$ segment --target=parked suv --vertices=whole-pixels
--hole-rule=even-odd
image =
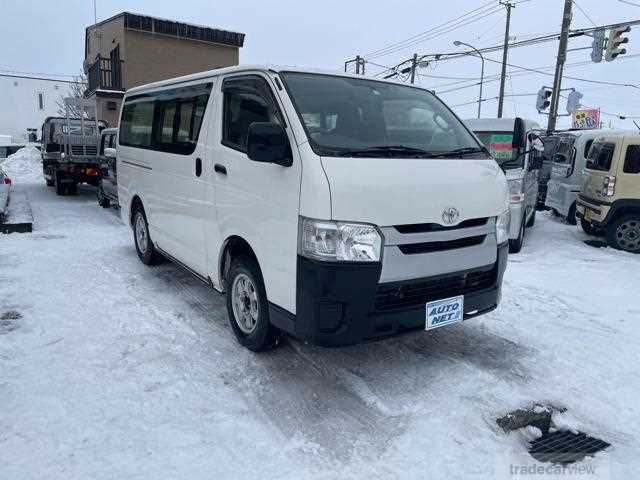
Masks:
[[[604,234],[612,247],[640,254],[640,134],[611,134],[595,139],[588,155],[582,188],[577,202],[577,215],[585,232],[589,234]]]
[[[215,289],[226,292],[230,326],[241,344],[254,351],[276,345],[282,332],[323,345],[337,345],[372,340],[414,328],[430,329],[453,324],[496,309],[506,264],[509,217],[508,189],[505,175],[478,140],[437,96],[422,88],[344,74],[330,74],[272,67],[229,67],[128,89],[123,100],[118,138],[118,190],[122,219],[133,227],[135,245],[141,262],[151,264],[161,255],[181,265]]]
[[[117,137],[117,128],[107,128],[102,131],[99,147],[99,178],[97,188],[97,197],[99,205],[105,208],[109,208],[113,204],[118,205],[117,180],[116,147]]]
[[[531,227],[535,224],[536,205],[538,194],[538,181],[537,174],[541,166],[542,158],[541,154],[542,146],[541,141],[536,142],[539,148],[534,148],[534,140],[538,138],[539,125],[533,121],[520,118],[503,119],[487,118],[485,119],[470,119],[464,121],[475,133],[504,171],[508,182],[510,194],[510,212],[511,220],[509,236],[509,249],[511,253],[518,253],[523,247],[526,227]]]

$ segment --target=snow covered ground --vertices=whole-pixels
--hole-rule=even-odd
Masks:
[[[505,435],[494,420],[512,410],[538,402],[568,409],[557,422],[611,442],[611,449],[584,463],[594,468],[579,478],[633,478],[640,469],[640,377],[637,373],[640,344],[640,256],[586,246],[584,233],[541,213],[521,253],[510,257],[500,309],[464,324],[427,333],[421,331],[370,344],[330,350],[289,340],[273,352],[256,355],[238,346],[227,323],[223,298],[170,262],[150,269],[137,260],[129,228],[121,223],[115,211],[98,208],[92,187],[81,188],[78,196],[57,197],[39,176],[37,152],[23,152],[20,160],[8,159],[4,167],[31,199],[35,220],[33,233],[0,237],[0,479],[46,479],[379,478],[512,478],[509,465],[536,464],[524,451],[536,429]]]

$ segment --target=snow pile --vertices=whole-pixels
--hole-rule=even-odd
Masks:
[[[43,177],[42,168],[42,163],[40,151],[36,148],[32,146],[26,146],[15,153],[7,157],[5,161],[0,164],[2,168],[15,183],[34,183],[42,181]]]

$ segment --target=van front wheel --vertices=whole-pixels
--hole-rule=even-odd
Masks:
[[[232,260],[226,283],[226,300],[229,319],[233,331],[240,344],[249,349],[256,352],[271,349],[279,343],[280,333],[275,327],[270,324],[268,304],[262,277],[256,261],[244,254]]]
[[[640,253],[640,214],[629,214],[621,217],[613,222],[607,229],[607,242],[614,248],[627,251],[634,253]]]

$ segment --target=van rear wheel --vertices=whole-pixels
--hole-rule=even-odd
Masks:
[[[634,253],[640,253],[640,214],[632,214],[623,216],[611,223],[606,231],[607,241],[610,246],[617,249],[628,251]]]
[[[244,254],[233,259],[226,281],[226,303],[231,327],[239,343],[250,350],[257,352],[271,349],[277,345],[281,337],[280,333],[270,322],[268,304],[262,276],[256,261]]]
[[[135,247],[140,260],[147,265],[153,265],[159,263],[160,257],[154,246],[149,233],[148,224],[144,210],[141,206],[137,206],[133,216],[133,230]]]

